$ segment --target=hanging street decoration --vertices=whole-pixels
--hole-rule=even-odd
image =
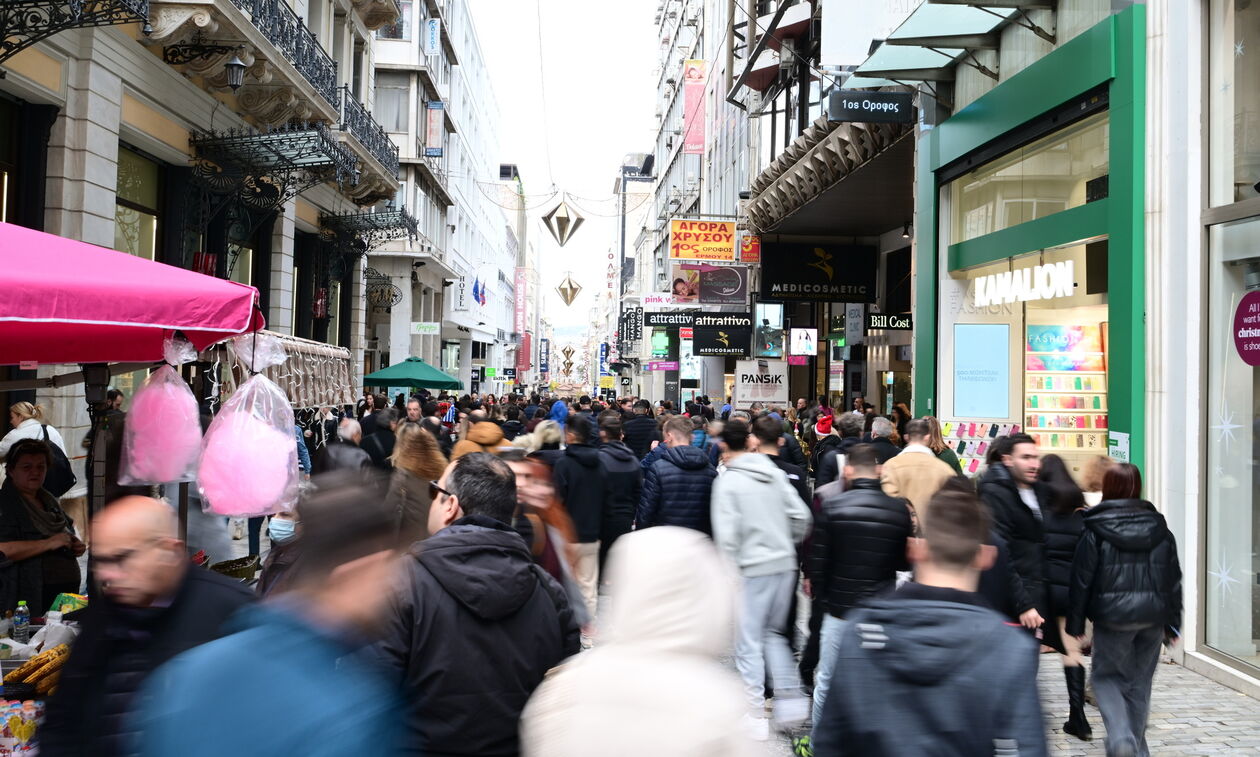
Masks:
[[[566,273],[565,280],[555,289],[567,306],[570,306],[582,289],[581,285],[574,281],[571,274]]]
[[[567,202],[563,201],[544,216],[542,220],[544,224],[561,247],[565,245],[580,226],[585,219],[569,206]]]

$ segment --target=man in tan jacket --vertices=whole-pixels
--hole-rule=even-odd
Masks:
[[[890,496],[908,499],[916,512],[920,512],[945,481],[957,474],[948,464],[938,459],[928,445],[930,432],[927,422],[922,420],[912,420],[907,423],[905,435],[907,443],[901,453],[886,462],[882,467],[881,482],[884,492]]]

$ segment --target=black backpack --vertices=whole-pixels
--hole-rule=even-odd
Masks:
[[[77,483],[77,479],[72,470],[71,464],[64,451],[57,445],[51,442],[47,430],[47,425],[41,425],[43,440],[47,445],[51,453],[52,462],[47,472],[43,488],[54,496],[59,498],[71,489]]]

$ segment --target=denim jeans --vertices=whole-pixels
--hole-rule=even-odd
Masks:
[[[802,697],[800,680],[787,634],[787,617],[797,580],[795,570],[771,575],[743,578],[743,597],[735,650],[737,669],[743,681],[748,705],[753,714],[760,716],[764,709],[766,672],[768,667],[776,701]]]
[[[1158,663],[1163,637],[1163,627],[1153,626],[1130,630],[1111,629],[1095,624],[1094,629],[1092,678],[1096,700],[1106,728],[1106,755],[1130,754],[1140,757],[1150,757],[1145,737],[1153,677]]]
[[[823,620],[821,632],[819,662],[815,672],[815,682],[812,709],[812,720],[815,725],[820,722],[824,702],[829,690],[832,677],[838,659],[841,636],[847,621],[835,617],[828,613]]]

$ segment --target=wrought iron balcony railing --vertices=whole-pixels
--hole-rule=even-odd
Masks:
[[[324,50],[305,24],[283,0],[232,0],[233,4],[250,15],[253,24],[307,80],[318,93],[334,108],[338,107],[337,76],[337,64]]]
[[[341,89],[340,128],[354,136],[363,146],[385,169],[391,177],[397,177],[399,170],[399,149],[383,128],[360,102],[355,98],[348,85],[344,85]]]

